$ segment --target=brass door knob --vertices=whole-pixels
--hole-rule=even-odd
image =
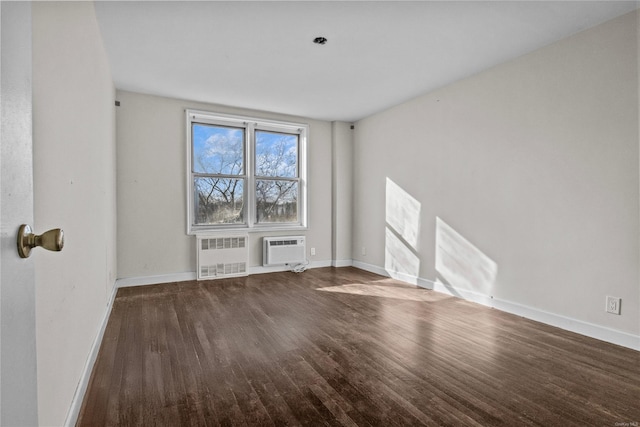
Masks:
[[[35,235],[29,225],[22,224],[19,229],[17,240],[18,251],[21,258],[25,258],[29,257],[32,248],[39,246],[52,251],[61,251],[64,245],[64,232],[60,229],[53,229],[46,232],[41,235]]]

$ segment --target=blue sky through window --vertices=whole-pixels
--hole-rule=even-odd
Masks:
[[[200,124],[194,124],[192,128],[193,148],[193,172],[202,173],[232,175],[242,174],[244,170],[244,129]]]
[[[279,177],[294,178],[298,176],[298,135],[261,131],[256,131],[256,174],[260,176],[269,177]]]

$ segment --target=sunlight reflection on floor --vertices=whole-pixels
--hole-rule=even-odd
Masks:
[[[420,301],[433,302],[451,298],[451,296],[431,291],[426,289],[401,285],[391,279],[386,279],[370,283],[355,283],[321,288],[317,288],[317,290],[329,292],[333,292],[357,295],[369,296],[398,299],[412,301]]]

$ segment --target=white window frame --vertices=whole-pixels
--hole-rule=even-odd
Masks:
[[[309,130],[308,124],[277,121],[258,118],[209,112],[197,110],[186,109],[186,156],[187,160],[186,175],[187,234],[192,235],[203,232],[218,231],[246,231],[250,232],[267,231],[289,231],[306,230],[308,225],[307,204],[307,146]],[[198,123],[241,128],[245,128],[244,155],[244,175],[238,177],[244,179],[245,224],[213,224],[201,225],[195,224],[194,195],[194,180],[193,157],[192,123]],[[299,135],[298,142],[298,169],[299,179],[298,221],[294,223],[257,223],[256,211],[255,172],[255,130],[287,133]]]

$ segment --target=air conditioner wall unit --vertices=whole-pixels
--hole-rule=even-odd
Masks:
[[[196,235],[197,253],[197,280],[203,280],[229,277],[248,276],[248,258],[249,254],[248,235],[213,236],[211,235]]]
[[[263,266],[269,266],[289,264],[290,265],[304,263],[306,260],[306,255],[305,236],[281,236],[277,237],[263,237]]]

